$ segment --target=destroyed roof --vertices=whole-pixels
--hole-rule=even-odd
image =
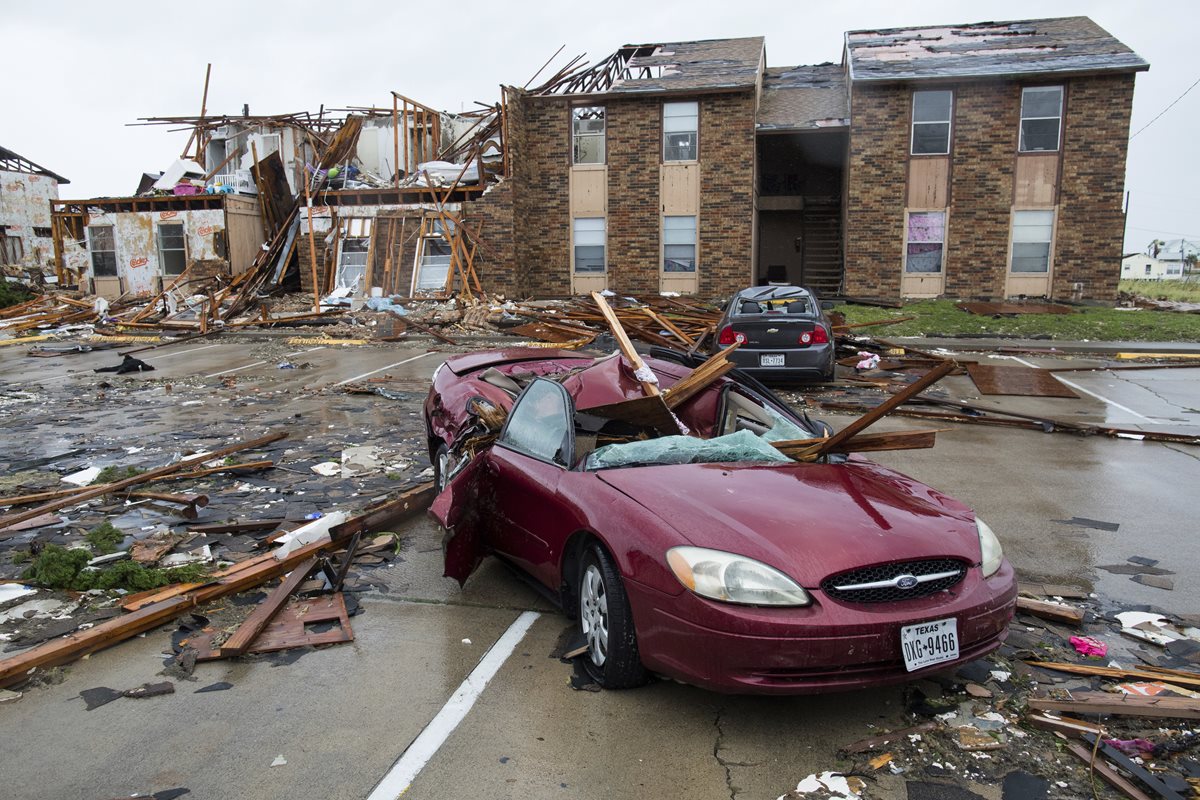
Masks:
[[[757,117],[757,129],[762,130],[797,130],[847,126],[849,115],[847,87],[842,65],[828,64],[769,68],[764,71],[763,89]]]
[[[763,55],[764,37],[743,38],[637,45],[625,45],[617,54],[627,58],[624,74],[613,81],[606,91],[613,93],[643,93],[740,88],[750,88],[756,86]]]
[[[54,179],[60,184],[68,184],[70,181],[64,177],[35,163],[28,160],[11,150],[0,146],[0,169],[19,173],[43,175]]]
[[[981,77],[1072,73],[1145,71],[1150,67],[1148,63],[1090,19],[1075,17],[875,30],[850,31],[846,35],[846,49],[851,81],[884,81],[963,77]]]

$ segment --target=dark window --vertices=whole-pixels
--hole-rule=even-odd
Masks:
[[[88,230],[88,245],[91,256],[93,277],[114,277],[118,276],[115,246],[112,226],[90,226]]]
[[[52,238],[52,229],[48,227],[38,227],[34,226],[33,231],[35,237],[46,238]]]
[[[1055,151],[1059,148],[1062,109],[1063,89],[1059,85],[1051,87],[1025,87],[1022,93],[1020,141],[1020,152]]]
[[[180,275],[184,270],[187,262],[185,243],[184,225],[180,223],[166,223],[158,225],[158,244],[160,264],[164,275]]]
[[[949,150],[953,96],[953,92],[948,90],[916,91],[913,96],[912,155],[947,154]]]
[[[570,453],[572,427],[568,396],[562,386],[552,381],[539,378],[528,386],[518,400],[509,418],[500,440],[506,446],[542,460],[568,466],[567,453]]]

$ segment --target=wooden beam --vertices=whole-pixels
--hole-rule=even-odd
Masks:
[[[882,432],[871,434],[860,434],[830,450],[822,449],[827,439],[786,440],[773,442],[774,446],[786,455],[798,460],[809,461],[814,460],[822,454],[830,452],[842,453],[865,452],[875,452],[929,448],[934,446],[937,433],[945,429],[931,429],[927,430]]]
[[[0,528],[5,528],[47,512],[56,510],[129,487],[154,481],[163,476],[178,472],[186,467],[221,458],[230,454],[263,446],[285,438],[287,434],[283,432],[277,432],[260,438],[231,445],[213,452],[196,456],[128,478],[124,480],[89,488],[82,492],[65,498],[59,498],[40,506],[21,512],[6,515],[0,518]],[[0,532],[0,539],[7,538],[13,534]]]
[[[644,373],[649,370],[641,356],[637,353],[624,328],[614,312],[605,299],[599,292],[592,292],[591,296],[607,322],[622,353],[629,361],[636,373]],[[656,381],[647,381],[638,379],[647,396],[657,396],[661,394]]]
[[[220,657],[233,657],[243,654],[287,602],[289,598],[318,567],[317,558],[311,558],[293,569],[286,579],[263,600],[254,611],[223,644],[218,650]]]
[[[1200,719],[1200,701],[1184,697],[1118,695],[1102,692],[1074,692],[1072,700],[1057,700],[1050,698],[1028,698],[1028,708],[1039,711],[1056,711],[1082,715],[1100,714],[1154,718]]]
[[[1018,597],[1016,603],[1018,609],[1037,617],[1078,626],[1082,624],[1085,612],[1079,608],[1066,604],[1040,600],[1024,597]]]
[[[1155,681],[1163,680],[1164,673],[1138,669],[1127,670],[1093,665],[1059,662],[1026,661],[1030,665],[1067,673],[1118,679],[1133,679]],[[1184,672],[1172,673],[1171,682],[1191,686],[1200,686],[1200,674],[1189,675]]]
[[[1065,748],[1081,761],[1089,766],[1090,770],[1097,774],[1104,780],[1132,800],[1152,800],[1148,795],[1141,791],[1138,787],[1122,776],[1105,761],[1095,756],[1091,748],[1076,742],[1068,742]]]
[[[673,409],[681,405],[733,369],[735,365],[728,361],[728,355],[740,346],[738,342],[712,356],[686,376],[664,392],[664,399],[668,407]]]
[[[841,430],[829,437],[818,451],[818,455],[832,452],[842,444],[870,426],[904,403],[913,398],[951,372],[957,367],[957,363],[951,360],[945,360],[909,386],[886,400],[874,409],[855,420]]]

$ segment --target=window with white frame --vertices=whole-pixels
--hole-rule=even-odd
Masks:
[[[953,99],[953,92],[949,90],[914,91],[913,98],[913,107],[911,153],[915,155],[943,155],[949,153]]]
[[[576,218],[573,222],[574,268],[575,273],[603,273],[606,268],[606,219],[602,217],[594,218]]]
[[[601,106],[589,106],[572,108],[572,151],[574,164],[605,164],[605,108]]]
[[[102,226],[89,226],[87,239],[92,265],[92,272],[94,277],[116,277],[118,274],[113,226],[109,225]]]
[[[664,162],[688,161],[696,161],[698,157],[698,102],[664,102],[663,110]]]
[[[905,268],[906,273],[918,273],[932,274],[942,272],[944,260],[945,228],[945,211],[929,211],[927,212],[910,212],[907,221]]]
[[[1015,273],[1048,273],[1054,222],[1054,210],[1027,210],[1013,212],[1011,271]]]
[[[663,271],[668,272],[696,272],[697,217],[693,216],[663,216]]]
[[[163,223],[158,226],[157,230],[159,262],[164,275],[180,275],[186,267],[186,246],[184,228],[183,223]]]
[[[1020,140],[1019,151],[1026,152],[1056,151],[1059,147],[1062,112],[1063,89],[1060,85],[1046,87],[1025,87],[1022,92]]]

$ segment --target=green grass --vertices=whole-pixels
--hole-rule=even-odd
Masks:
[[[893,325],[864,328],[857,332],[884,338],[903,336],[941,336],[968,335],[1018,338],[1045,337],[1060,340],[1121,341],[1200,341],[1200,314],[1140,310],[1122,311],[1101,307],[1082,307],[1074,314],[1031,314],[998,318],[974,315],[957,308],[952,300],[925,300],[907,303],[900,310],[852,305],[837,306],[836,310],[844,314],[848,324],[911,316],[915,319]]]
[[[1120,291],[1152,299],[1185,302],[1200,302],[1200,282],[1173,280],[1154,281],[1136,280],[1122,280],[1118,283]]]

